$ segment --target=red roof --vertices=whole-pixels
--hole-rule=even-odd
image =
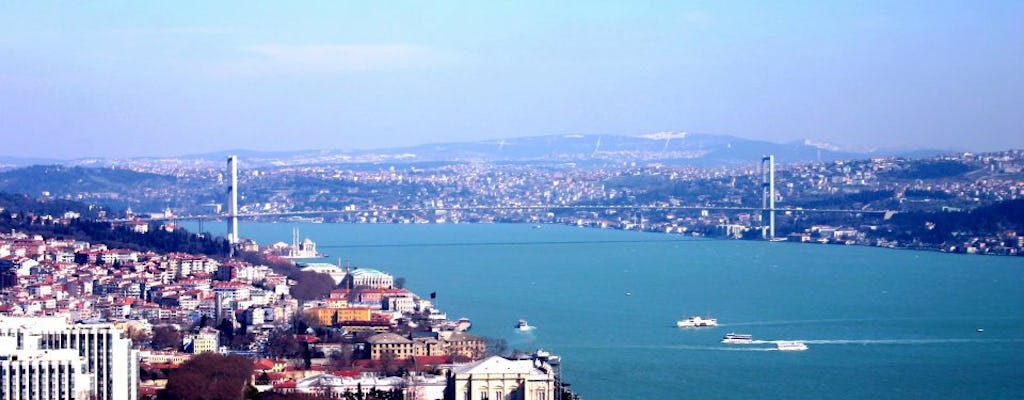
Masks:
[[[334,375],[344,377],[357,377],[361,374],[360,373],[359,371],[351,370],[345,370],[341,371],[337,371],[333,373]]]
[[[414,356],[413,358],[416,364],[444,364],[449,362],[449,358],[446,356]]]
[[[258,370],[262,370],[273,369],[275,364],[272,360],[264,358],[257,360],[254,364],[254,369]]]

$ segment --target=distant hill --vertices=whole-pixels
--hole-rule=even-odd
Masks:
[[[924,157],[946,153],[938,150],[912,149],[898,151],[876,150],[847,150],[835,145],[807,140],[783,143],[746,139],[734,136],[677,132],[663,132],[645,135],[551,135],[468,142],[439,143],[393,148],[361,150],[320,150],[274,151],[233,150],[173,157],[118,159],[85,159],[65,161],[59,164],[91,167],[124,165],[131,162],[155,162],[195,166],[199,163],[212,167],[219,167],[228,155],[237,154],[243,167],[257,167],[295,165],[382,163],[490,162],[572,163],[578,164],[644,162],[701,166],[723,166],[756,164],[764,154],[774,154],[779,163],[799,163],[845,159],[860,159],[878,156],[903,156]],[[16,159],[6,159],[10,163],[18,164]]]
[[[12,193],[23,193],[36,196],[48,191],[52,196],[61,196],[65,194],[92,193],[125,193],[145,187],[166,187],[177,182],[175,177],[148,173],[142,173],[120,168],[93,168],[47,165],[45,166],[33,166],[0,172],[0,191]]]
[[[843,159],[859,159],[877,156],[899,156],[901,152],[879,150],[865,151],[848,151],[834,145],[806,140],[788,143],[776,143],[724,135],[664,132],[637,136],[621,135],[552,135],[469,142],[439,143],[385,149],[363,150],[321,150],[270,152],[238,150],[203,154],[194,156],[209,162],[221,162],[230,154],[237,154],[243,163],[256,166],[361,163],[497,162],[615,163],[635,161],[702,166],[725,166],[743,164],[756,164],[764,154],[774,154],[779,162],[797,163]],[[944,153],[936,150],[913,150],[916,156],[934,155]]]

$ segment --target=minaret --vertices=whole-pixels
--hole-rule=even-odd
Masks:
[[[227,159],[227,165],[230,178],[228,189],[228,199],[227,232],[229,244],[234,245],[239,242],[238,229],[238,222],[237,217],[238,213],[237,190],[238,181],[237,174],[237,155],[230,155]]]
[[[775,180],[774,155],[767,155],[762,158],[761,163],[762,189],[762,237],[767,240],[772,240],[775,236]],[[768,166],[766,170],[765,166],[766,162]]]

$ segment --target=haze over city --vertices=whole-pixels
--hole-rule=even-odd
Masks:
[[[1024,147],[1019,93],[1024,92],[1024,2],[882,2],[753,4],[741,2],[504,3],[414,2],[332,2],[295,4],[208,3],[0,3],[0,134],[7,140],[3,156],[60,158],[179,155],[230,149],[278,150],[372,148],[554,134],[641,134],[662,131],[717,133],[780,142],[806,138],[857,147],[910,146],[979,151]]]

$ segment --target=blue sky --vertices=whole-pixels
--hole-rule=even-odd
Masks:
[[[663,131],[718,133],[780,142],[807,138],[853,146],[909,146],[978,151],[1024,147],[1024,2],[872,1],[843,2],[605,1],[559,2],[494,1],[478,2],[415,1],[359,2],[174,2],[0,2],[0,133],[6,142],[0,155],[55,158],[176,155],[240,148],[266,150],[370,148],[554,134],[640,134]]]

